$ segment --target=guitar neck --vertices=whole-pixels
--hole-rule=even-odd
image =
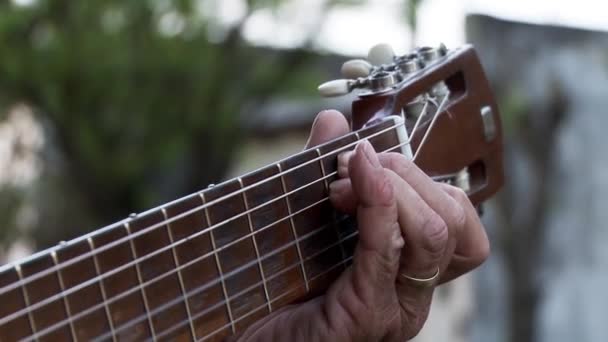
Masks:
[[[358,140],[368,139],[377,151],[406,151],[409,147],[401,117],[389,117],[381,123],[347,135],[254,172],[129,218],[76,240],[61,244],[21,262],[7,265],[0,270],[0,340],[116,340],[184,338],[199,340],[215,340],[235,333],[283,306],[323,292],[351,261],[357,238],[355,226],[349,218],[335,212],[328,199],[329,184],[336,179],[336,155],[352,149]]]

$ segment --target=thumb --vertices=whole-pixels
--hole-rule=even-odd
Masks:
[[[319,113],[315,119],[311,131],[308,141],[306,144],[306,148],[310,148],[321,144],[348,133],[350,129],[347,120],[340,112],[333,110],[327,110]]]
[[[387,294],[395,293],[394,288],[400,261],[400,255],[404,242],[398,222],[398,215],[393,184],[379,161],[378,156],[369,142],[364,141],[357,146],[349,166],[349,174],[355,194],[358,199],[357,216],[359,239],[353,262],[353,279],[359,286],[359,294],[365,302],[376,305],[389,304],[380,302],[395,300]]]

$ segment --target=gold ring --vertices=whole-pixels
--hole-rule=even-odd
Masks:
[[[439,277],[440,271],[438,266],[437,269],[435,273],[432,277],[424,279],[425,278],[418,278],[409,276],[403,273],[401,273],[398,275],[413,285],[420,288],[428,288],[434,286]]]

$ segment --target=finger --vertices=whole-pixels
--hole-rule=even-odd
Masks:
[[[415,189],[420,189],[423,200],[428,198],[432,205],[438,207],[440,213],[445,213],[447,218],[451,221],[456,221],[461,224],[464,219],[463,212],[454,199],[446,194],[438,193],[440,189],[439,184],[435,182],[414,164],[406,159],[403,155],[396,153],[380,153],[378,157],[382,166],[393,171],[406,181],[410,182]],[[334,196],[337,204],[345,213],[353,213],[356,208],[356,202],[351,199],[354,194],[348,182],[343,181],[333,186],[335,192]],[[343,170],[348,170],[350,160],[352,156],[352,152],[346,152],[338,156],[338,173],[341,178],[346,179],[349,175]]]
[[[435,273],[442,260],[448,240],[448,229],[446,224],[439,214],[434,211],[424,200],[412,186],[391,170],[386,171],[395,189],[400,228],[405,241],[405,247],[402,253],[400,273],[405,271],[407,275],[417,278],[431,278]]]
[[[340,112],[333,110],[327,110],[319,113],[314,121],[308,141],[305,148],[309,148],[323,143],[346,134],[349,132],[349,126],[347,120]]]
[[[399,229],[405,241],[405,247],[400,258],[399,272],[415,278],[430,278],[435,274],[444,254],[448,239],[448,230],[444,221],[420,196],[418,192],[393,171],[385,170],[385,174],[388,178],[395,192],[395,199],[397,206]],[[422,288],[400,276],[395,283],[398,300],[408,322],[408,336],[412,337],[418,333],[428,315],[434,287]],[[361,196],[370,193],[366,191],[357,191],[353,164],[357,158],[355,154],[349,164],[350,178],[341,179],[333,183],[331,195],[333,203],[341,203],[350,209],[356,204],[358,215],[361,215],[362,200]],[[361,216],[358,221],[361,227]],[[374,176],[369,174],[369,178]]]
[[[448,248],[448,228],[441,216],[432,209],[412,186],[391,170],[386,170],[396,192],[396,197],[400,227],[405,241],[405,246],[402,252],[398,277],[396,284],[396,292],[408,326],[407,337],[411,338],[418,334],[428,316],[434,290],[433,283],[428,286],[423,286],[403,276],[421,279],[428,279],[434,277],[440,266]]]
[[[353,154],[353,151],[348,151],[338,155],[338,164],[337,168],[338,176],[341,178],[346,178],[349,176],[348,172],[348,168],[349,162]]]
[[[400,259],[399,274],[404,274],[411,277],[425,279],[434,276],[446,250],[448,237],[447,226],[440,216],[421,198],[414,188],[393,171],[385,169],[385,174],[393,187],[398,216],[399,229],[405,243]],[[395,283],[395,289],[398,301],[404,315],[405,322],[404,326],[408,327],[407,336],[411,338],[419,332],[429,313],[434,287],[421,288],[399,275]],[[351,179],[345,178],[333,183],[330,195],[334,205],[349,207],[345,210],[351,210],[354,205],[360,215],[361,202],[360,196],[369,192],[354,190],[354,175]],[[352,175],[356,169],[353,164],[356,157],[352,158],[349,170]]]
[[[428,278],[434,275],[442,260],[449,233],[445,222],[424,200],[414,188],[393,171],[387,169],[387,174],[397,194],[395,199],[397,203],[398,219],[401,231],[405,239],[406,246],[402,256],[402,264],[407,270],[408,274],[417,278]],[[330,198],[335,208],[348,214],[354,214],[360,205],[360,201],[352,185],[351,179],[345,178],[330,184]]]
[[[356,212],[357,207],[359,203],[358,199],[354,193],[354,192],[350,178],[345,178],[337,180],[331,183],[329,187],[330,189],[329,194],[330,200],[335,209],[345,214],[354,215]]]
[[[395,194],[390,180],[378,160],[377,156],[369,142],[364,141],[357,146],[351,162],[349,171],[353,189],[358,199],[357,217],[359,234],[359,241],[356,248],[352,271],[355,288],[359,289],[358,294],[365,303],[371,303],[380,307],[389,307],[394,299],[394,290],[390,291],[390,284],[394,284],[399,266],[401,250],[404,244],[398,221],[397,207],[395,201]]]
[[[489,244],[484,230],[475,211],[464,192],[453,187],[445,189],[441,183],[435,182],[414,164],[402,155],[397,153],[383,153],[378,155],[381,163],[384,167],[392,170],[413,187],[420,195],[447,223],[449,235],[448,247],[440,266],[442,283],[455,278],[473,269],[486,259],[489,249]],[[350,213],[354,210],[354,203],[352,190],[348,190],[347,183],[343,182],[340,186],[335,187],[336,192],[332,194],[332,203],[343,212]],[[338,160],[338,169],[348,168],[350,157],[346,154]],[[461,240],[467,242],[459,247],[457,256],[453,256]]]
[[[425,173],[412,161],[408,159],[403,155],[398,153],[385,153],[380,157],[384,166],[392,170],[401,178],[410,185],[420,196],[443,220],[446,224],[448,233],[447,247],[439,266],[442,275],[447,268],[454,252],[460,232],[464,229],[465,219],[466,219],[464,209],[451,197],[441,189],[439,184],[433,180]]]
[[[450,196],[463,207],[465,211],[466,221],[462,230],[457,238],[457,243],[454,254],[448,266],[447,271],[442,277],[442,282],[446,282],[454,279],[463,274],[467,273],[481,265],[488,257],[490,253],[490,243],[487,234],[475,209],[462,189],[446,184],[440,184],[441,188]]]

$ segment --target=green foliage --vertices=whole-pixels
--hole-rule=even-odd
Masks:
[[[65,173],[95,222],[106,223],[123,215],[198,189],[221,179],[244,133],[239,131],[239,115],[246,106],[262,102],[281,91],[288,93],[303,87],[289,75],[308,74],[304,70],[312,55],[298,50],[282,55],[266,55],[242,42],[239,22],[232,27],[222,27],[224,35],[211,41],[208,34],[211,28],[221,26],[211,14],[201,12],[201,0],[105,0],[85,1],[63,0],[38,0],[27,6],[17,6],[8,1],[0,1],[0,105],[8,106],[17,102],[24,102],[34,107],[40,119],[50,127],[51,137],[66,161]],[[279,0],[250,1],[248,10],[280,4]],[[37,241],[42,246],[53,241]]]

